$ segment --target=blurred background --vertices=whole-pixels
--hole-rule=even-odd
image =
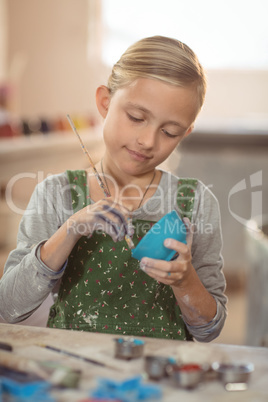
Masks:
[[[194,132],[181,145],[163,167],[180,176],[197,177],[212,189],[220,202],[224,244],[223,252],[229,300],[229,313],[224,330],[216,342],[243,344],[268,345],[268,299],[266,293],[268,282],[268,242],[265,234],[268,214],[268,157],[268,31],[267,26],[268,4],[267,0],[165,0],[137,0],[130,2],[119,0],[0,0],[0,234],[0,278],[8,254],[16,245],[16,236],[19,222],[35,185],[49,175],[71,169],[87,167],[87,159],[82,157],[81,150],[67,123],[66,114],[70,114],[94,160],[99,159],[103,149],[101,123],[95,105],[95,91],[98,85],[106,83],[111,67],[130,44],[145,36],[162,35],[174,37],[188,44],[196,53],[207,72],[208,90],[205,105],[197,120]],[[45,306],[26,322],[30,325],[42,325],[47,310]]]

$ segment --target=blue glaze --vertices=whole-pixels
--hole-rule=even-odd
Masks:
[[[170,249],[164,246],[164,239],[171,238],[186,244],[186,235],[187,231],[186,227],[184,223],[175,210],[173,210],[158,221],[152,227],[132,251],[132,256],[140,261],[144,257],[145,257],[169,261],[176,255],[176,251]]]
[[[135,345],[144,345],[144,341],[136,339],[134,339],[133,342]]]
[[[121,344],[125,342],[130,342],[134,344],[135,345],[144,345],[145,342],[141,340],[137,339],[131,339],[117,338],[116,341]]]

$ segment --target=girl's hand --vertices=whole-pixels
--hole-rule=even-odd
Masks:
[[[111,236],[114,242],[123,240],[126,234],[132,236],[134,232],[134,229],[131,223],[130,216],[131,211],[111,198],[105,198],[91,205],[89,205],[75,213],[67,222],[67,230],[69,234],[71,234],[78,239],[82,236],[91,236],[94,231],[101,231],[106,233]]]
[[[164,243],[166,247],[176,251],[179,256],[171,261],[167,261],[159,260],[148,258],[142,258],[140,265],[141,269],[154,279],[164,284],[177,287],[187,280],[187,278],[190,274],[193,268],[191,262],[192,259],[191,254],[191,249],[193,238],[193,227],[190,222],[188,218],[184,218],[183,220],[187,227],[187,234],[186,238],[187,244],[185,244],[173,239],[166,239]]]

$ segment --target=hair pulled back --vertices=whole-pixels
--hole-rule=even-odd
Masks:
[[[112,72],[108,80],[107,85],[112,95],[117,90],[129,84],[139,78],[147,78],[160,80],[169,84],[183,87],[188,86],[196,86],[197,92],[199,99],[200,109],[204,101],[206,90],[206,80],[205,73],[194,52],[185,44],[175,39],[162,36],[154,36],[139,40],[128,48],[123,54],[119,60],[113,67]]]

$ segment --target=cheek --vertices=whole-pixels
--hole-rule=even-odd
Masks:
[[[132,143],[136,140],[136,130],[133,130],[125,119],[118,115],[118,119],[113,117],[105,120],[105,124],[103,128],[103,136],[105,143],[109,143],[110,147],[116,148],[119,146],[123,146],[127,144]]]
[[[168,157],[176,148],[179,145],[180,141],[174,141],[176,142],[170,141],[162,141],[162,142],[159,146],[159,155],[161,155],[164,157]]]
[[[123,129],[118,120],[110,118],[106,118],[103,128],[103,139],[106,146],[107,147],[112,150],[116,150],[122,143],[125,138],[124,132]]]

